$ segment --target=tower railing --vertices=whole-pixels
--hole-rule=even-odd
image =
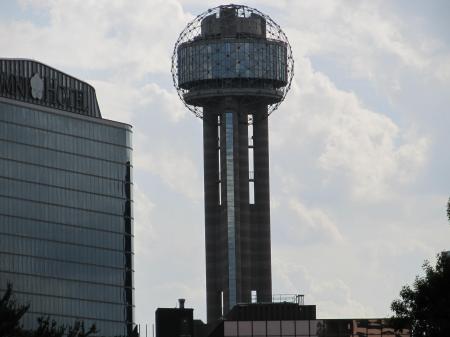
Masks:
[[[300,305],[304,305],[304,295],[302,294],[275,294],[273,295],[272,296],[272,302],[270,303],[292,303]],[[257,303],[262,304],[267,303],[269,302],[258,301],[256,295],[257,294],[252,294],[251,299],[251,303]],[[241,304],[246,304],[244,303],[238,303]]]
[[[281,303],[285,302],[290,303],[295,303],[299,305],[304,305],[304,295],[300,294],[274,294],[272,297],[272,302],[275,303]]]

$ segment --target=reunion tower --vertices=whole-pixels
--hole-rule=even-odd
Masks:
[[[266,15],[250,7],[238,5],[225,5],[207,10],[189,23],[180,35],[173,52],[172,69],[174,84],[181,99],[194,114],[203,119],[205,215],[207,312],[207,323],[214,322],[229,311],[235,304],[242,303],[272,301],[271,275],[270,209],[269,176],[268,117],[283,100],[289,89],[293,74],[293,62],[291,49],[286,36],[279,26]]]

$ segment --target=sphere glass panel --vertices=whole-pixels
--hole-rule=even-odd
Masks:
[[[182,44],[178,49],[177,61],[178,75],[178,86],[189,91],[199,81],[207,80],[240,78],[245,79],[257,79],[274,81],[274,87],[283,87],[287,85],[288,78],[287,69],[287,46],[283,43],[276,41],[267,41],[259,39],[235,39],[226,41],[218,40],[213,40],[201,41],[198,43]]]

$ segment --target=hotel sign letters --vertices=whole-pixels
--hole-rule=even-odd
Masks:
[[[87,102],[85,91],[74,88],[68,87],[59,82],[55,79],[43,77],[37,72],[30,78],[14,74],[4,72],[0,72],[0,96],[11,98],[58,108],[64,110],[74,110],[82,112],[87,112]]]

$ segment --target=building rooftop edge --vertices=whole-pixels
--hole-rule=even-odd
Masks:
[[[16,58],[0,57],[0,62],[1,60],[10,61],[28,61],[37,63],[49,68],[53,70],[61,73],[77,81],[82,82],[91,88],[95,91],[95,89],[92,85],[87,82],[67,73],[47,64],[47,63],[42,62],[35,59],[29,58]]]

